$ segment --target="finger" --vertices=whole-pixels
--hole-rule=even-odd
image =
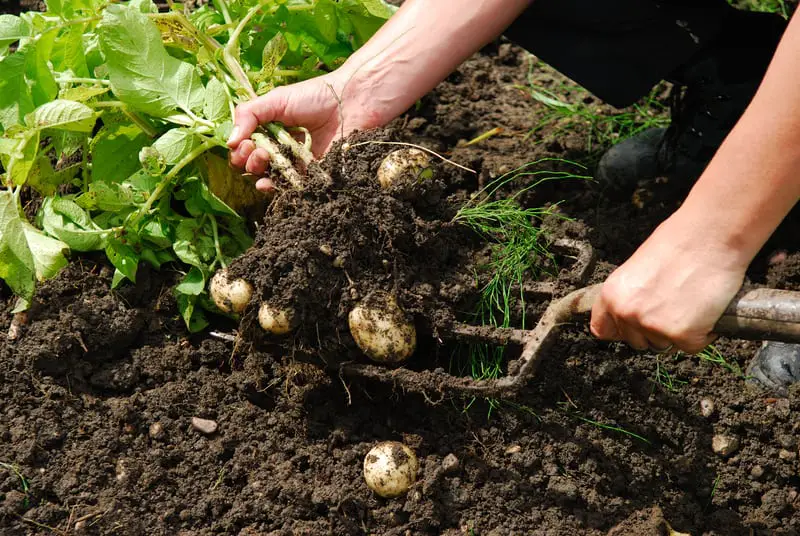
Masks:
[[[659,353],[664,353],[673,349],[675,345],[672,341],[660,334],[649,330],[644,330],[644,336],[648,344],[649,349]]]
[[[266,193],[272,192],[275,186],[272,180],[267,178],[262,178],[257,181],[255,186],[257,190]]]
[[[234,126],[228,141],[228,146],[235,149],[240,143],[250,137],[260,124],[276,121],[283,116],[286,106],[285,92],[280,87],[264,96],[242,104],[236,108]]]
[[[681,351],[687,354],[692,355],[699,353],[709,345],[717,341],[718,335],[712,333],[702,339],[686,340],[680,340],[676,341],[676,347]]]
[[[257,147],[250,155],[245,166],[246,171],[254,175],[263,175],[269,167],[269,154],[263,149]]]
[[[609,311],[602,296],[597,301],[592,309],[590,328],[591,333],[597,338],[601,340],[612,341],[621,340],[621,334],[620,334],[613,316]]]
[[[644,351],[649,349],[649,344],[647,339],[641,331],[632,325],[622,322],[618,323],[618,328],[622,336],[622,340],[637,351]]]
[[[230,164],[238,168],[244,168],[250,156],[256,148],[255,144],[250,140],[246,140],[230,153]]]

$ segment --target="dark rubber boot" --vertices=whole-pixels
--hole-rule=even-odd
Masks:
[[[747,374],[749,381],[767,389],[781,396],[786,396],[790,385],[796,382],[800,382],[800,344],[790,344],[779,342],[766,342],[758,351],[753,358],[747,369]]]
[[[715,43],[687,64],[674,72],[670,78],[676,84],[671,97],[671,124],[665,133],[662,129],[651,129],[617,144],[602,157],[595,174],[602,185],[615,189],[632,190],[639,181],[664,176],[680,184],[690,185],[699,177],[730,131],[736,124],[755,94],[785,28],[786,22],[778,16],[758,13],[735,11],[724,32]]]
[[[664,164],[659,161],[659,153],[667,131],[667,128],[652,128],[626,139],[615,145],[602,156],[596,171],[596,178],[602,185],[615,189],[631,189],[641,180],[648,180],[660,176],[664,171]]]

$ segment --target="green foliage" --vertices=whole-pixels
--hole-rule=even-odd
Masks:
[[[539,160],[525,165],[500,177],[489,184],[468,203],[459,210],[453,221],[466,225],[488,240],[492,244],[490,259],[478,275],[479,279],[489,279],[482,285],[480,298],[475,314],[475,321],[481,324],[504,328],[511,327],[515,303],[521,307],[520,325],[525,326],[525,298],[523,290],[524,282],[539,279],[547,262],[553,263],[554,259],[547,246],[543,231],[539,225],[543,218],[550,216],[559,216],[556,205],[545,207],[524,207],[521,202],[522,197],[546,181],[565,179],[579,179],[584,180],[590,178],[567,172],[536,169],[539,165],[553,160]],[[470,375],[477,379],[492,379],[502,375],[505,348],[474,344],[471,348]],[[509,196],[506,192],[518,181],[527,181],[527,185]]]
[[[25,13],[20,16],[0,15],[0,198],[0,276],[20,298],[19,310],[29,305],[37,282],[53,276],[66,264],[69,252],[103,251],[116,269],[113,286],[136,280],[141,262],[158,269],[167,263],[183,269],[186,275],[175,290],[181,315],[191,330],[203,329],[207,322],[202,311],[215,309],[204,293],[211,274],[247,249],[251,242],[246,223],[237,211],[258,200],[251,182],[226,166],[226,141],[236,103],[282,84],[318,75],[317,65],[338,66],[395,11],[381,0],[218,0],[188,15],[176,3],[173,11],[159,13],[153,1],[48,0],[46,13]],[[19,202],[23,188],[33,189],[44,199],[34,221],[28,221]],[[297,143],[277,124],[266,130],[283,144]]]

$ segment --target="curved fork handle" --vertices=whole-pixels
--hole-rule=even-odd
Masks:
[[[740,292],[732,301],[716,325],[714,331],[717,334],[733,338],[749,340],[769,340],[800,343],[800,292],[762,288],[753,290]],[[601,291],[602,283],[576,291],[569,296],[573,299],[567,301],[571,314],[585,314],[590,312]]]

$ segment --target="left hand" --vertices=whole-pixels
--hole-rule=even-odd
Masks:
[[[592,311],[591,332],[600,339],[625,341],[637,350],[667,351],[676,348],[691,354],[699,352],[716,338],[712,329],[742,285],[747,264],[736,249],[712,242],[708,235],[686,227],[674,216],[662,224],[629,259],[608,278]]]

